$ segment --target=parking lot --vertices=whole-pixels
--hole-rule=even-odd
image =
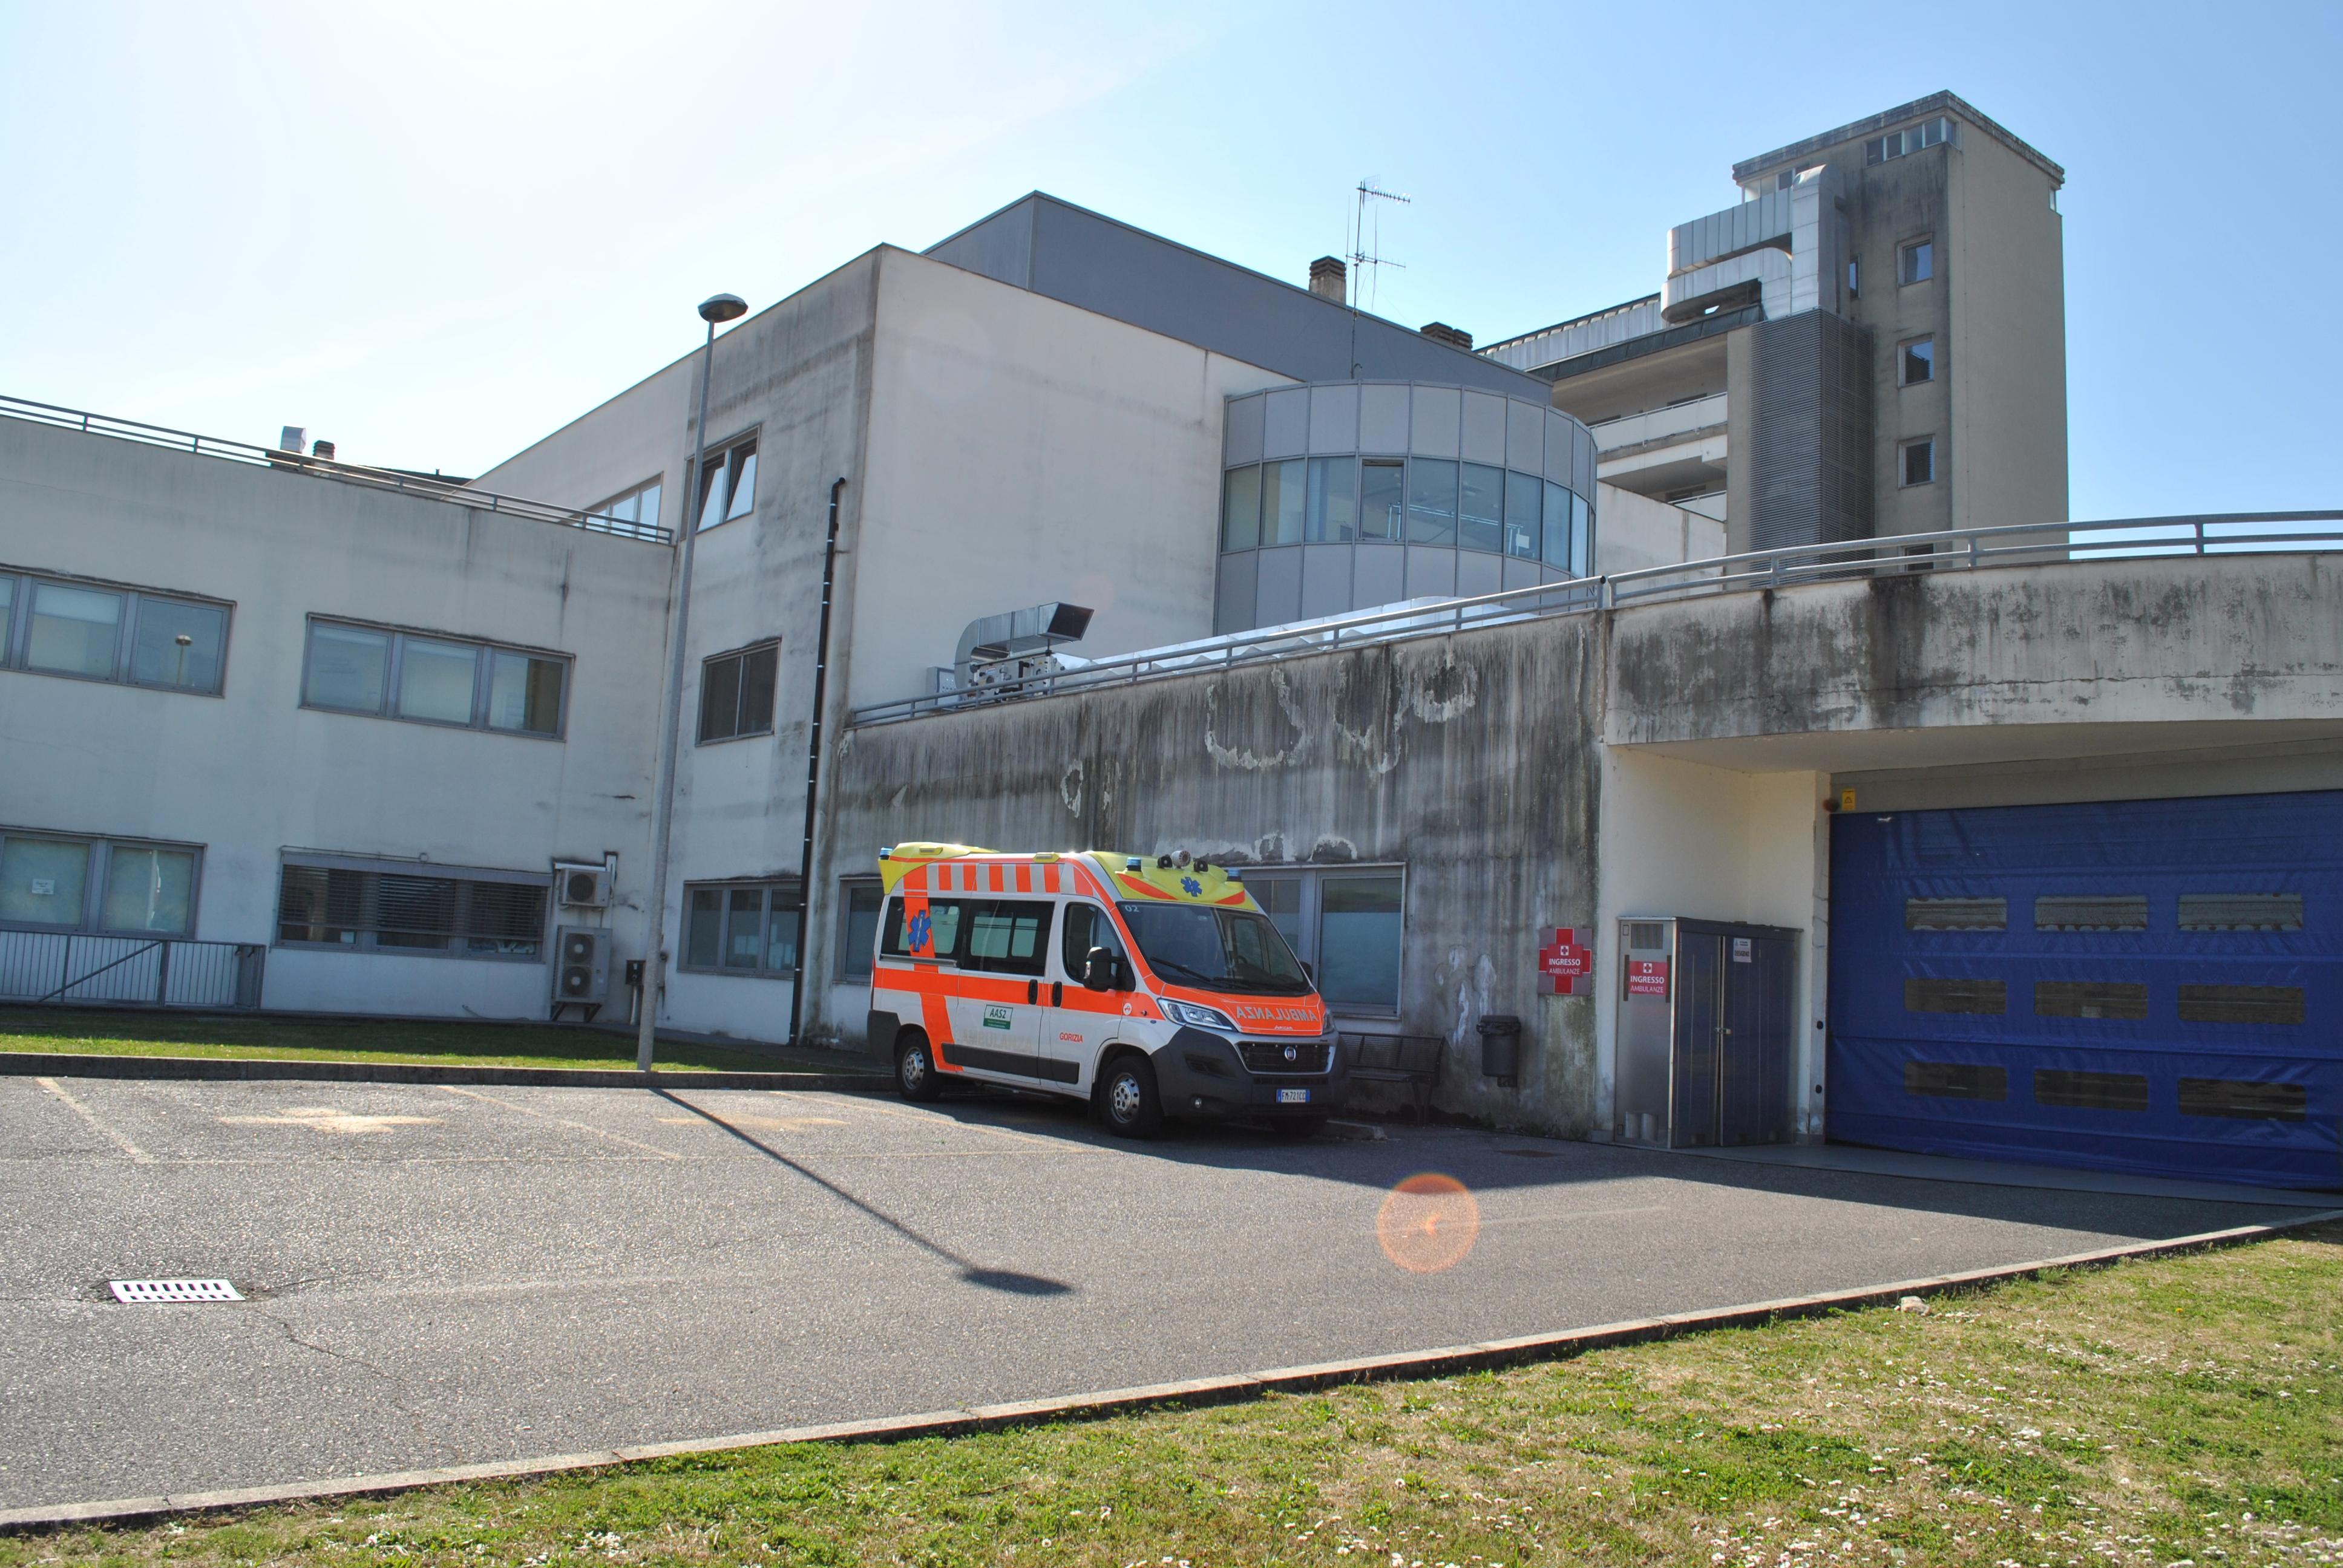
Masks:
[[[1,1079],[0,1097],[0,1508],[491,1461],[1021,1399],[1455,1343],[2003,1263],[2284,1216],[2278,1208],[1959,1184],[1748,1165],[1453,1129],[1391,1128],[1388,1141],[1283,1142],[1245,1129],[1181,1130],[1150,1145],[1113,1141],[1069,1107],[1002,1098],[920,1106],[836,1094]],[[1416,1272],[1388,1254],[1376,1222],[1393,1187],[1423,1172],[1453,1178],[1475,1198],[1479,1229],[1454,1266]],[[230,1305],[125,1306],[110,1299],[109,1279],[226,1277],[252,1299]]]

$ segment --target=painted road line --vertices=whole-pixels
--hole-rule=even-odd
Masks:
[[[156,1159],[129,1139],[103,1121],[86,1106],[65,1091],[53,1078],[38,1077],[34,1081],[69,1108],[90,1126],[116,1145],[134,1163],[145,1165],[156,1163]]]
[[[493,1096],[449,1084],[440,1084],[439,1088],[445,1092],[485,1101],[516,1112],[548,1121],[637,1149],[660,1159],[674,1161],[683,1161],[687,1157],[591,1125],[552,1115]]]
[[[1273,1392],[1301,1392],[1349,1382],[1437,1376],[1573,1356],[1596,1350],[1716,1329],[1894,1303],[1905,1297],[1958,1293],[2047,1271],[2105,1266],[2122,1261],[2248,1242],[2343,1219],[2340,1209],[2264,1225],[2247,1226],[1992,1268],[1702,1312],[1665,1315],[1553,1333],[1081,1394],[512,1461],[262,1486],[0,1511],[0,1532],[47,1531],[90,1523],[127,1524],[176,1515],[395,1493],[471,1481],[531,1478],[639,1462],[799,1442],[882,1442],[952,1435],[1045,1421],[1253,1399]]]

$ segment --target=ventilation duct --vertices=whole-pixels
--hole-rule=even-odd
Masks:
[[[960,691],[1017,687],[1032,678],[1059,673],[1065,666],[1051,650],[1083,638],[1094,612],[1084,607],[1055,602],[976,619],[962,632],[957,647],[954,672]]]

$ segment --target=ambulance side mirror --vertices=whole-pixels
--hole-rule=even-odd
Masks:
[[[1104,947],[1093,947],[1087,954],[1082,977],[1082,983],[1086,989],[1095,991],[1104,991],[1115,990],[1119,969],[1116,955]]]
[[[1302,973],[1306,980],[1313,986],[1316,984],[1314,969],[1308,960],[1298,960]]]

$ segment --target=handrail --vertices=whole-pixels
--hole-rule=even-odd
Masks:
[[[849,713],[852,727],[891,723],[1026,698],[1062,695],[1272,659],[1564,615],[1739,592],[1769,591],[1800,584],[2018,565],[2058,566],[2119,558],[2343,549],[2343,510],[2218,514],[2006,526],[1781,547],[1432,602],[1418,602],[1320,620],[1235,633],[1083,663],[1067,671],[1001,686],[870,704]],[[2324,523],[2320,528],[2266,527]]]
[[[153,425],[0,395],[0,416],[245,464],[307,474],[367,487],[389,490],[496,513],[660,544],[673,543],[674,531],[658,526],[485,490],[443,478],[408,474],[187,432]]]

